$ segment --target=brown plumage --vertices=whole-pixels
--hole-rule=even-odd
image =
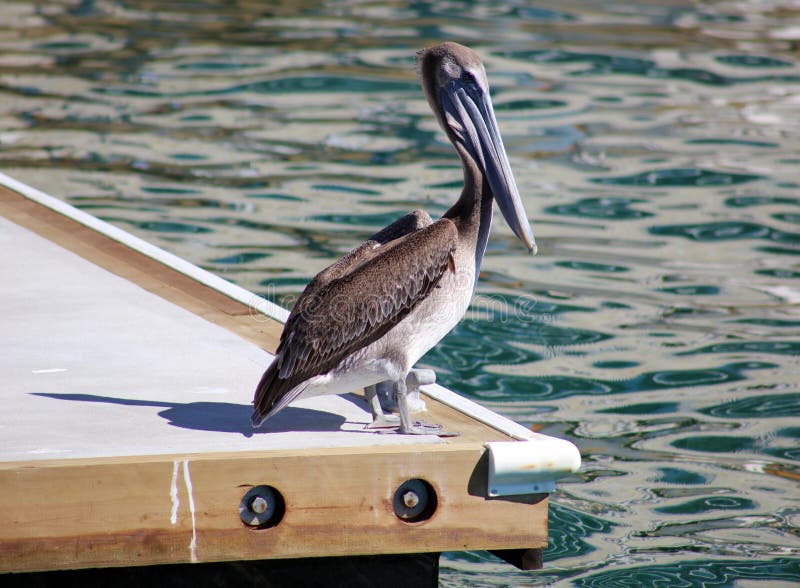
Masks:
[[[424,222],[430,223],[430,216],[422,211],[414,211],[381,231],[347,255],[318,274],[303,291],[284,327],[275,358],[257,386],[254,402],[255,412],[266,415],[293,389],[310,378],[327,373],[356,350],[366,347],[384,335],[415,308],[439,282],[445,270],[455,271],[453,256],[458,236],[454,223],[446,218],[418,229]],[[386,281],[385,269],[388,265],[396,275],[406,278],[401,282]],[[419,244],[427,244],[419,257]]]

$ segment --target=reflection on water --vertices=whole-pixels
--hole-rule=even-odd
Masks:
[[[800,12],[791,3],[585,2],[330,2],[329,3],[63,1],[4,3],[0,40],[0,163],[5,171],[276,301],[289,305],[313,274],[392,219],[416,206],[441,215],[460,189],[461,169],[429,111],[413,74],[413,53],[420,47],[448,38],[475,46],[486,59],[501,130],[540,245],[540,256],[528,257],[505,226],[495,227],[475,299],[468,318],[424,359],[453,388],[540,431],[572,438],[581,448],[585,466],[553,495],[547,569],[533,575],[512,570],[486,553],[452,553],[443,558],[442,585],[710,586],[788,584],[800,577],[800,426],[800,313],[799,202]]]

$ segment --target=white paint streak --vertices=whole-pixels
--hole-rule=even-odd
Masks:
[[[189,547],[190,553],[190,559],[192,563],[196,563],[198,561],[197,554],[197,545],[196,522],[195,506],[192,486],[189,469],[189,460],[183,460],[183,474],[188,496],[188,501],[192,524],[192,536]]]
[[[179,462],[175,461],[173,464],[173,471],[170,491],[170,495],[172,507],[171,512],[170,521],[172,525],[177,525],[177,515],[180,502],[178,493],[177,480],[179,469]]]

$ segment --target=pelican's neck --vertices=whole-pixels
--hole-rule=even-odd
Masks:
[[[457,146],[462,161],[464,172],[464,186],[460,198],[443,216],[455,222],[458,231],[461,247],[474,249],[475,269],[474,275],[473,292],[476,286],[482,261],[485,251],[491,226],[493,209],[492,205],[493,197],[490,187],[478,165],[470,156]]]

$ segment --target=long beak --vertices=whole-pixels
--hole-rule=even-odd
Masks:
[[[488,95],[482,92],[468,91],[462,86],[454,84],[449,90],[442,90],[441,97],[446,119],[449,126],[454,131],[474,160],[480,165],[503,215],[513,232],[527,247],[534,255],[537,250],[535,238],[522,204],[516,184],[497,125],[491,101]]]

